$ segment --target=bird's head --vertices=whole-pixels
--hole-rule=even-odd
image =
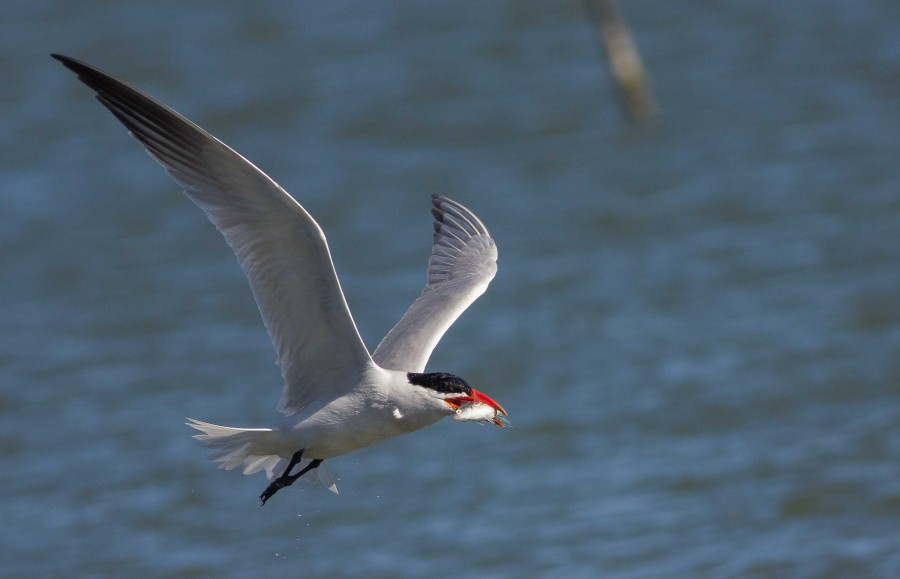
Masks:
[[[425,388],[442,400],[446,405],[448,412],[456,412],[462,407],[477,404],[489,407],[495,411],[494,416],[484,418],[501,427],[505,426],[505,421],[498,417],[508,415],[504,408],[490,397],[473,388],[464,380],[458,376],[448,373],[437,372],[433,373],[408,373],[407,378],[411,384]]]

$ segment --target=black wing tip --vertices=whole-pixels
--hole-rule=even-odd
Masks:
[[[431,210],[431,213],[434,219],[433,223],[436,235],[442,228],[448,225],[447,221],[448,215],[448,209],[442,205],[448,199],[438,196],[433,196],[434,206]]]
[[[99,94],[115,85],[122,85],[136,91],[133,87],[115,78],[111,75],[80,60],[56,53],[51,53],[51,57],[59,61],[67,68],[76,74],[78,79]]]
[[[454,200],[439,194],[432,194],[432,203],[435,209],[443,213],[456,213],[460,214],[473,213],[460,203]]]
[[[432,213],[437,220],[442,220],[445,213],[447,213],[448,209],[460,204],[448,198],[438,194],[432,194],[431,197],[433,206],[431,210]],[[446,205],[450,207],[445,207]]]
[[[466,232],[470,237],[479,236],[490,236],[486,227],[472,211],[458,202],[438,194],[432,194],[433,207],[431,211],[435,219],[434,226],[436,234],[441,231],[442,227],[447,226]]]
[[[438,194],[432,194],[431,197],[433,207],[431,209],[431,213],[434,219],[433,225],[435,232],[435,239],[440,231],[444,223],[445,209],[441,206],[448,199]]]
[[[50,56],[63,64],[67,68],[80,75],[89,72],[100,72],[89,65],[79,60],[57,53],[51,53]]]

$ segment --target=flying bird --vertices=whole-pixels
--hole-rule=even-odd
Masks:
[[[278,409],[283,415],[277,425],[263,428],[236,428],[188,419],[203,445],[214,450],[209,458],[228,470],[242,465],[245,475],[265,470],[270,482],[259,498],[262,504],[301,477],[337,492],[332,475],[323,461],[432,424],[445,417],[505,425],[507,413],[502,406],[458,376],[442,372],[425,372],[426,362],[442,335],[466,308],[485,291],[496,272],[497,246],[482,221],[463,205],[439,195],[432,196],[434,223],[433,243],[424,290],[371,354],[362,340],[342,292],[323,231],[310,214],[278,184],[249,161],[179,113],[128,84],[76,59],[52,54],[79,78],[163,167],[224,236],[249,281],[256,302],[276,351],[284,383]]]

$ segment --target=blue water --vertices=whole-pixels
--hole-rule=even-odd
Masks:
[[[593,29],[580,2],[347,2],[5,2],[0,9],[0,265],[0,575],[174,577],[348,576],[893,577],[900,574],[900,6],[897,2],[623,2],[656,90],[662,117],[657,125],[635,130],[621,118]],[[281,385],[272,349],[241,271],[214,228],[49,51],[79,57],[144,88],[240,150],[295,195],[326,230],[348,301],[366,342],[373,348],[421,289],[430,243],[429,193],[442,193],[476,210],[499,242],[500,270],[492,286],[443,339],[428,367],[461,374],[510,410],[513,430],[449,422],[330,461],[342,494],[295,484],[261,509],[256,499],[266,480],[216,470],[182,424],[185,416],[246,427],[270,424]]]

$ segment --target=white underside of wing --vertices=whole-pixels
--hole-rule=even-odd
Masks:
[[[353,321],[335,273],[325,236],[316,222],[287,192],[250,162],[177,112],[121,81],[73,59],[57,56],[67,67],[78,73],[80,79],[97,92],[97,97],[185,190],[185,194],[202,208],[233,249],[245,273],[277,353],[285,383],[279,410],[291,415],[313,402],[337,398],[356,386],[371,360]]]
[[[497,247],[486,227],[472,212],[456,202],[440,196],[433,196],[435,232],[425,288],[399,321],[385,337],[372,355],[373,360],[384,368],[414,372],[422,372],[433,350],[442,336],[463,311],[485,291],[496,273]]]

